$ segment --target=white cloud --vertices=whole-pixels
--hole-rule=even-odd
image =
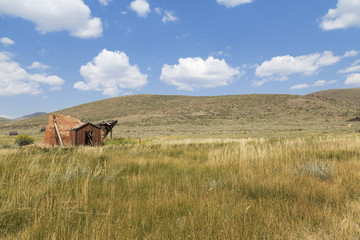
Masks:
[[[194,58],[181,58],[178,60],[179,64],[175,65],[169,65],[165,64],[162,69],[160,80],[170,85],[176,86],[179,90],[183,90],[192,91],[196,89],[203,88],[212,88],[229,85],[235,79],[241,76],[242,72],[237,69],[231,67],[223,60],[216,59],[212,57],[209,57],[205,60],[199,57]]]
[[[221,50],[218,51],[210,53],[210,56],[215,56],[222,57],[220,56],[229,57],[231,56],[231,54],[225,51]]]
[[[322,86],[326,85],[327,82],[324,80],[320,80],[316,81],[313,85],[314,86]]]
[[[156,14],[160,15],[158,16],[162,15],[163,9],[159,7],[156,7],[154,10]]]
[[[115,52],[104,49],[92,61],[81,67],[80,72],[85,79],[85,81],[81,81],[74,84],[74,88],[86,91],[90,90],[101,91],[104,95],[117,96],[125,89],[136,89],[144,86],[147,82],[147,75],[141,73],[137,65],[130,65],[128,56],[123,52],[115,51]]]
[[[136,12],[138,16],[139,17],[146,18],[149,13],[151,12],[150,5],[146,0],[135,0],[130,3],[130,9]]]
[[[176,36],[176,38],[177,40],[184,39],[190,36],[190,33],[184,33],[186,34]]]
[[[280,81],[280,82],[288,80],[288,77],[286,76],[272,76],[270,77],[264,78],[260,80],[254,80],[252,81],[252,85],[255,87],[259,87],[263,85],[265,83],[271,81]]]
[[[12,45],[16,44],[15,43],[12,39],[5,37],[4,37],[0,39],[0,41],[3,45],[7,46]]]
[[[334,56],[331,51],[325,51],[322,53],[317,53],[306,55],[299,56],[295,57],[289,55],[273,57],[271,60],[263,62],[260,66],[257,67],[255,73],[257,77],[271,77],[276,76],[281,78],[285,78],[289,75],[298,73],[299,74],[311,75],[317,71],[322,67],[332,65],[340,61],[343,58],[339,56]]]
[[[164,16],[162,17],[162,21],[163,23],[172,22],[178,21],[178,17],[174,14],[174,12],[167,10],[164,11]]]
[[[358,73],[352,73],[354,74],[350,74],[345,81],[345,85],[351,85],[360,86],[360,74]]]
[[[290,88],[292,90],[296,90],[310,87],[309,84],[305,83],[306,84],[301,84],[295,85]]]
[[[104,6],[106,6],[113,0],[99,0],[99,3]]]
[[[36,61],[34,62],[29,66],[26,67],[29,69],[34,69],[45,70],[49,68],[49,66]]]
[[[360,65],[358,65],[360,62],[360,60],[358,60],[351,65],[353,66],[348,67],[350,68],[340,70],[340,71],[337,72],[339,73],[344,73],[342,74],[347,73],[356,72],[360,72]]]
[[[58,90],[63,85],[65,81],[57,76],[49,76],[45,74],[31,74],[21,67],[20,64],[12,60],[11,54],[3,52],[0,52],[0,96],[7,96],[23,94],[37,95],[42,92],[41,84],[45,84],[50,86],[50,90]]]
[[[360,65],[354,65],[356,66],[352,66],[346,69],[340,70],[339,73],[347,73],[356,72],[360,72]]]
[[[323,80],[319,80],[312,84],[306,84],[308,83],[295,85],[290,88],[292,90],[297,90],[306,88],[313,87],[323,86],[335,83],[336,82],[338,81],[334,80],[328,81]]]
[[[255,0],[217,0],[217,3],[221,4],[229,8],[230,7],[236,7],[236,6],[244,4],[253,2]]]
[[[50,32],[57,31],[68,30],[71,36],[82,38],[96,38],[101,36],[103,31],[101,19],[91,17],[91,12],[88,6],[81,0],[33,0],[29,1],[17,0],[0,0],[0,14],[3,14],[18,17],[34,22],[38,31],[43,34]]]
[[[344,57],[354,57],[358,55],[360,53],[358,52],[360,51],[353,50],[345,52]]]
[[[344,29],[351,27],[360,27],[360,1],[356,0],[338,0],[337,7],[334,9],[329,9],[328,13],[323,17],[321,22],[320,27],[325,30]]]
[[[162,16],[162,22],[164,23],[171,22],[175,22],[179,20],[178,18],[173,11],[168,10],[157,7],[154,10],[157,15]]]

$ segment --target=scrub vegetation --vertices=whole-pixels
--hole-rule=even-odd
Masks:
[[[303,96],[297,95],[275,94],[261,94],[214,96],[182,96],[160,95],[136,95],[117,97],[89,103],[57,111],[56,113],[68,115],[86,122],[96,123],[113,119],[119,120],[113,131],[120,136],[141,138],[149,136],[158,136],[175,135],[179,136],[200,135],[206,136],[213,135],[219,135],[226,136],[252,133],[257,132],[259,136],[268,135],[274,135],[274,131],[279,132],[296,132],[300,131],[319,132],[328,132],[335,129],[346,130],[346,120],[360,116],[360,88],[340,89],[318,92]],[[0,124],[0,134],[6,135],[11,131],[17,131],[21,134],[33,134],[29,131],[37,132],[48,123],[48,113],[40,116],[13,122]]]
[[[190,139],[152,139],[140,144],[120,140],[111,142],[103,147],[55,148],[43,148],[32,146],[17,148],[0,147],[0,239],[7,239],[359,239],[360,235],[360,135],[353,133],[340,135],[322,135],[275,138],[211,139],[206,138]]]

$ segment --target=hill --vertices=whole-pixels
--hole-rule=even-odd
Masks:
[[[3,124],[11,122],[12,120],[5,118],[0,117],[0,124]]]
[[[13,120],[18,121],[26,119],[35,117],[40,116],[46,114],[46,112],[37,112],[32,114],[26,115],[15,119]]]
[[[68,115],[86,122],[99,122],[103,120],[115,119],[119,121],[117,129],[121,131],[140,132],[148,132],[148,134],[157,134],[166,131],[185,131],[189,133],[195,132],[214,133],[243,128],[250,129],[266,129],[303,128],[307,129],[316,128],[324,123],[325,119],[342,120],[352,117],[360,113],[360,96],[360,88],[355,89],[346,89],[322,91],[303,96],[297,95],[271,94],[230,95],[226,96],[197,96],[135,95],[118,97],[89,103],[54,112]],[[48,113],[34,118],[22,120],[12,124],[12,128],[39,128],[47,123]]]

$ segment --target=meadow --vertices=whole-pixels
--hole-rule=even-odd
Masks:
[[[112,141],[103,147],[57,148],[42,148],[35,146],[16,148],[12,145],[4,144],[0,146],[0,239],[7,239],[360,239],[360,133],[342,134],[322,134],[292,137],[208,138],[154,138],[141,142]]]

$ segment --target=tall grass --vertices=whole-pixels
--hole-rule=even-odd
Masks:
[[[100,148],[66,148],[44,149],[36,147],[0,150],[0,238],[5,239],[360,239],[360,135],[345,135],[336,137],[318,137],[283,139],[204,140],[123,145],[117,146],[111,145]]]

